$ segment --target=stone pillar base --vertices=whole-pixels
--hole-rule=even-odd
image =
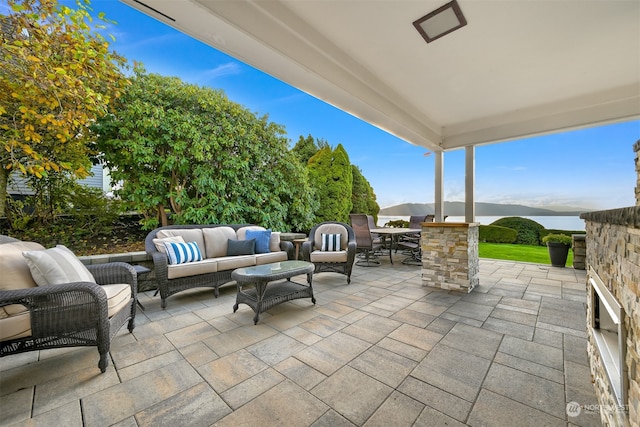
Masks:
[[[422,280],[423,286],[459,291],[468,293],[479,284],[479,260],[478,253],[479,223],[448,223],[423,223],[421,236],[422,258]]]

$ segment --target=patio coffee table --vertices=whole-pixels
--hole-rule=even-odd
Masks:
[[[254,324],[258,322],[260,313],[265,311],[272,307],[284,302],[300,298],[310,298],[314,305],[316,301],[313,294],[312,283],[312,277],[315,266],[311,262],[293,260],[273,263],[250,267],[238,268],[232,272],[231,277],[237,284],[237,297],[233,309],[235,314],[240,303],[244,303],[255,311]],[[290,280],[295,275],[307,274],[307,284],[296,283]]]

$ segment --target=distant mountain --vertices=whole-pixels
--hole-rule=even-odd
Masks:
[[[549,208],[542,208],[513,204],[504,204],[476,202],[476,216],[576,216],[589,210],[573,207],[568,207],[554,206],[553,209]],[[380,210],[379,215],[388,216],[400,216],[423,215],[434,214],[434,203],[405,203],[403,204],[387,207]],[[464,202],[444,202],[444,215],[453,216],[465,216],[465,206]]]

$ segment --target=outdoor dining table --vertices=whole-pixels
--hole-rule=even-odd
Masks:
[[[389,235],[391,239],[389,250],[389,255],[391,264],[393,264],[392,256],[392,252],[394,241],[397,243],[400,236],[406,234],[420,233],[422,229],[404,228],[373,228],[369,230],[372,233],[376,233],[380,235]]]

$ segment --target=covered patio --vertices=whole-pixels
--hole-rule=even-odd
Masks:
[[[480,259],[480,285],[470,294],[424,288],[419,267],[402,265],[399,253],[393,266],[384,256],[380,268],[355,267],[350,286],[340,274],[322,273],[314,275],[315,306],[307,299],[284,303],[263,314],[257,326],[253,324],[253,312],[244,305],[234,314],[235,285],[224,286],[217,300],[210,290],[196,290],[175,295],[166,311],[151,291],[138,295],[146,310],[137,314],[134,334],[122,330],[112,343],[110,364],[105,375],[98,372],[96,348],[59,349],[0,358],[0,425],[131,426],[226,425],[349,426],[357,425],[432,426],[593,426],[601,424],[586,351],[585,271],[543,265]]]
[[[245,0],[241,1],[201,0],[178,1],[162,0],[120,0],[126,4],[198,40],[400,138],[434,153],[434,186],[435,222],[444,218],[444,152],[465,149],[465,222],[475,221],[475,146],[637,119],[640,115],[640,4],[636,0],[552,1],[437,0],[349,1],[313,0]],[[433,13],[436,18],[431,28],[424,24]],[[427,42],[425,32],[441,36]]]

